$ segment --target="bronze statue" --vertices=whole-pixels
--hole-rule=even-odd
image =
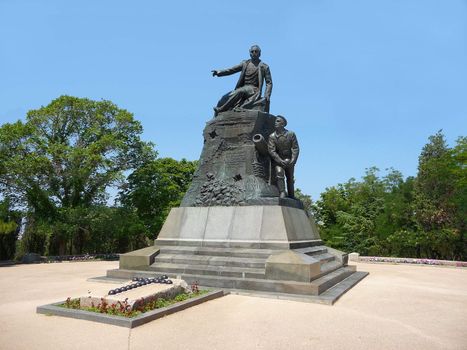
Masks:
[[[269,136],[268,149],[272,162],[272,168],[275,173],[275,180],[280,193],[280,198],[286,198],[284,197],[294,198],[294,167],[299,154],[299,145],[295,133],[286,129],[287,121],[283,116],[277,115],[275,122],[275,131]],[[287,194],[286,196],[284,178],[286,177],[287,181]]]
[[[258,45],[253,45],[250,49],[250,59],[243,61],[239,64],[230,68],[222,70],[212,70],[212,76],[224,76],[233,74],[241,71],[241,73],[235,89],[222,97],[214,109],[215,116],[222,112],[234,109],[236,107],[240,107],[246,109],[258,109],[264,112],[269,112],[270,97],[272,89],[272,80],[270,71],[268,65],[260,60],[261,50]],[[261,98],[263,83],[266,82],[264,97]]]

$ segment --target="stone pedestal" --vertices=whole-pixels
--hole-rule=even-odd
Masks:
[[[316,227],[310,220],[303,209],[276,205],[264,206],[234,206],[224,207],[220,206],[206,207],[186,207],[172,208],[159,234],[156,244],[190,245],[247,248],[288,249],[309,246],[321,241]]]

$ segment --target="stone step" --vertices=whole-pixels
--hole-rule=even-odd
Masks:
[[[257,278],[248,278],[230,277],[215,275],[204,275],[179,272],[161,271],[154,272],[116,269],[107,271],[107,277],[120,278],[131,278],[137,276],[150,276],[164,272],[170,277],[175,277],[179,276],[189,284],[195,282],[205,287],[260,291],[282,293],[301,295],[318,295],[326,291],[353,274],[356,270],[355,266],[346,266],[338,269],[309,283],[305,282],[285,281],[270,280]],[[168,264],[168,268],[174,264]]]
[[[235,294],[250,296],[256,296],[260,297],[305,302],[311,302],[323,304],[332,305],[343,295],[368,275],[368,272],[362,272],[356,271],[348,277],[330,288],[320,295],[302,295],[263,291],[261,292],[248,290],[230,289],[223,289]]]
[[[313,247],[298,248],[293,250],[299,253],[302,253],[311,256],[318,254],[322,254],[327,252],[327,247],[325,246],[311,246]]]
[[[159,254],[155,259],[155,264],[162,263],[187,264],[192,265],[202,265],[215,266],[234,267],[257,268],[265,268],[265,258],[247,258],[224,256],[193,255],[185,254]]]
[[[352,274],[340,282],[336,284],[330,288],[320,295],[324,300],[328,300],[329,304],[332,304],[336,301],[346,292],[358,283],[370,273],[357,271]]]
[[[160,273],[182,275],[203,275],[231,277],[242,278],[265,279],[265,269],[255,268],[216,266],[197,265],[187,264],[161,263],[155,263],[148,268],[152,271]]]
[[[321,264],[323,264],[334,261],[335,260],[335,256],[329,253],[323,253],[321,254],[316,254],[312,256],[315,259],[319,260]]]
[[[279,252],[278,250],[268,249],[259,249],[237,248],[204,247],[188,246],[160,246],[160,254],[180,254],[197,255],[220,256],[238,257],[245,258],[268,258],[271,254]]]
[[[234,241],[236,240],[228,241],[191,240],[164,238],[159,238],[155,240],[154,244],[159,247],[166,246],[180,246],[203,247],[233,248],[247,248],[279,250],[284,249],[295,249],[316,246],[322,246],[324,242],[320,239],[314,239],[302,241],[269,241],[265,240],[257,241]]]
[[[321,273],[321,275],[323,275],[327,273],[329,273],[343,266],[341,262],[337,260],[331,260],[333,261],[326,262],[320,265]]]
[[[346,267],[342,267],[324,275],[321,277],[312,281],[311,284],[316,286],[318,290],[318,294],[321,294],[353,274],[356,270],[355,266],[348,266]]]
[[[261,279],[242,279],[225,277],[217,278],[209,276],[181,275],[189,284],[196,281],[202,286],[235,289],[254,290],[293,294],[310,295],[318,295],[346,278],[355,272],[355,268],[349,267],[344,267],[334,271],[328,275],[322,277],[309,283],[304,282],[286,281],[281,281]]]

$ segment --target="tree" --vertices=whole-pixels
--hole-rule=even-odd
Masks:
[[[460,136],[454,148],[449,148],[441,131],[429,138],[429,142],[423,148],[419,158],[418,176],[404,179],[401,173],[391,168],[383,178],[378,177],[376,168],[369,168],[361,181],[352,180],[326,189],[314,206],[315,216],[321,224],[321,237],[328,245],[347,251],[357,251],[362,254],[444,259],[467,259],[466,224],[467,210],[467,139]]]
[[[171,158],[160,158],[144,164],[128,176],[128,182],[119,194],[119,200],[125,207],[133,209],[146,226],[151,238],[156,238],[171,208],[175,207],[179,205],[192,180],[193,174],[197,167],[197,161],[188,161],[184,159],[177,161]]]
[[[346,251],[357,251],[362,254],[377,255],[388,255],[397,254],[389,243],[388,239],[393,233],[401,228],[411,227],[412,222],[411,207],[411,194],[413,178],[404,179],[399,171],[392,169],[387,169],[388,173],[380,179],[378,175],[378,169],[374,167],[367,169],[362,181],[351,179],[347,182],[328,189],[322,194],[316,205],[317,216],[322,220],[322,238],[330,245]]]
[[[417,247],[417,255],[438,258],[458,259],[466,256],[465,220],[466,214],[465,208],[466,190],[465,184],[466,172],[466,137],[460,137],[454,150],[448,147],[441,130],[429,137],[429,142],[423,148],[419,158],[418,173],[414,188],[414,202],[413,206],[417,223],[419,227],[420,237]]]
[[[417,220],[422,226],[424,230],[429,230],[439,228],[449,224],[452,220],[453,209],[451,199],[455,185],[454,174],[452,170],[453,164],[453,160],[451,156],[451,151],[447,145],[443,135],[440,130],[438,133],[429,137],[430,142],[423,147],[421,154],[419,158],[418,173],[415,185],[415,204]]]
[[[456,226],[459,227],[460,231],[464,233],[464,239],[466,238],[465,234],[467,230],[467,137],[459,137],[452,152],[453,161],[454,165],[452,169],[452,172],[454,176],[454,192],[452,198],[453,204],[457,207],[456,216]]]
[[[20,213],[15,211],[11,210],[10,204],[8,200],[5,199],[0,202],[0,260],[9,260],[14,258],[15,252],[16,242],[18,235],[20,231],[20,224],[21,218]]]
[[[309,216],[313,215],[313,202],[310,195],[305,194],[300,190],[302,189],[297,188],[295,191],[295,195],[296,199],[300,200],[302,203],[305,211],[308,215]]]
[[[95,207],[89,208],[86,218],[92,228],[89,232],[91,239],[87,240],[85,246],[86,252],[93,253],[122,253],[148,246],[148,242],[147,238],[148,232],[142,221],[133,210],[123,207],[110,207],[101,205]]]
[[[46,106],[28,112],[26,122],[19,121],[12,124],[5,124],[0,127],[0,189],[3,196],[27,211],[26,242],[29,234],[40,232],[49,243],[56,246],[50,248],[64,255],[65,251],[81,253],[89,232],[89,224],[83,219],[89,207],[103,204],[107,197],[106,189],[110,186],[117,186],[124,178],[124,172],[135,168],[155,157],[152,144],[141,141],[142,128],[140,123],[134,119],[132,114],[109,101],[96,101],[68,96],[61,96]]]

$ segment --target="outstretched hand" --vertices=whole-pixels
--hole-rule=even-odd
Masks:
[[[218,71],[216,70],[211,70],[212,74],[212,76],[218,76]]]

